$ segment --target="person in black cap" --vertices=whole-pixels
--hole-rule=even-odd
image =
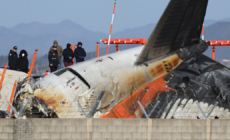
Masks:
[[[82,47],[82,42],[78,42],[77,48],[75,49],[74,53],[75,59],[76,57],[76,62],[83,62],[85,57],[86,57],[86,53],[84,49]]]
[[[17,70],[17,63],[18,59],[17,61],[18,57],[17,50],[17,46],[14,46],[12,50],[11,49],[8,55],[8,65],[11,70]]]
[[[21,71],[27,73],[29,72],[29,67],[28,69],[29,65],[29,62],[27,57],[28,57],[27,51],[25,50],[21,50],[19,56],[17,66],[18,64],[17,69],[19,71]]]
[[[49,51],[48,59],[49,61],[50,71],[52,72],[56,71],[59,65],[59,59],[57,50],[57,46],[53,46],[51,51]]]
[[[67,67],[73,65],[73,61],[74,55],[72,48],[71,50],[71,45],[69,42],[66,47],[66,50],[65,48],[63,52],[64,62],[63,60],[65,67]]]

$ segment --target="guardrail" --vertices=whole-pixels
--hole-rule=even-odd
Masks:
[[[145,45],[147,42],[145,38],[131,38],[127,39],[110,39],[110,44],[116,44],[116,52],[118,52],[119,48],[118,44],[140,44]],[[230,46],[230,40],[206,40],[206,42],[210,45],[208,46],[213,46],[212,51],[212,59],[215,60],[215,47],[218,46]],[[99,42],[97,42],[97,57],[99,57],[99,49],[100,47]],[[105,44],[108,44],[109,39],[103,39],[99,41],[102,42]],[[203,34],[202,37],[203,39]]]
[[[134,38],[130,39],[110,39],[110,42],[109,39],[103,39],[99,41],[104,43],[105,44],[109,44],[107,43],[112,44],[116,44],[116,52],[120,51],[119,50],[119,48],[118,44],[141,44],[143,45],[147,43],[146,39],[144,38]],[[99,57],[99,49],[100,47],[99,42],[97,42],[97,57]]]
[[[212,51],[212,59],[215,60],[215,46],[230,46],[230,41],[228,40],[211,40],[207,41],[209,40],[205,41],[210,45],[208,46],[213,46]]]

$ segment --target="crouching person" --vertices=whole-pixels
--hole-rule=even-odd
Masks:
[[[50,71],[52,72],[56,71],[59,65],[60,65],[59,62],[57,48],[57,46],[53,46],[51,51],[49,51],[49,53],[48,57],[49,61]]]
[[[73,61],[74,55],[73,50],[71,48],[71,44],[68,43],[66,47],[66,49],[64,49],[63,54],[64,59],[64,63],[65,67],[67,67],[73,65]]]
[[[29,66],[28,55],[26,50],[21,50],[19,55],[18,64],[18,71],[21,71],[27,73],[29,72],[29,67],[28,69]]]

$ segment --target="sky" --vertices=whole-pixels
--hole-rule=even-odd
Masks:
[[[114,5],[114,0],[36,0],[38,1],[30,0],[20,0],[15,1],[5,0],[0,0],[0,20],[1,18],[0,26],[11,28],[18,24],[23,23],[28,23],[36,21],[43,23],[58,23],[62,21],[67,19],[79,24],[88,29],[94,31],[99,31],[105,33],[109,33],[112,16],[113,9]],[[127,29],[141,26],[157,22],[167,5],[170,0],[117,0],[117,4],[115,13],[113,29],[113,33]],[[219,20],[227,18],[230,18],[230,10],[229,6],[230,4],[230,0],[209,0],[209,4],[206,16],[206,19]]]

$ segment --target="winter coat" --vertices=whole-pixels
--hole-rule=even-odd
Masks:
[[[62,56],[63,52],[63,50],[61,46],[57,45],[58,59],[60,60]],[[53,46],[52,45],[49,51],[50,52],[52,50]],[[59,43],[57,42],[56,42],[57,44]]]
[[[74,54],[71,48],[70,47],[66,47],[66,49],[64,49],[63,54],[64,59],[63,62],[68,62],[69,63],[73,62],[72,59],[74,58]]]
[[[10,50],[8,57],[8,67],[9,65],[10,69],[15,70],[17,70],[17,66],[18,56],[17,52],[15,52],[12,50]]]
[[[17,70],[27,73],[29,72],[29,67],[28,69],[29,66],[28,55],[26,51],[25,50],[21,50],[20,54],[19,55],[17,66]],[[24,53],[24,57],[23,55]]]
[[[59,64],[58,54],[57,50],[51,50],[49,53],[48,57],[49,63],[50,64],[53,64],[53,66],[58,66]],[[50,66],[51,65],[49,65],[49,66]]]
[[[76,62],[83,62],[84,61],[84,57],[86,57],[86,53],[84,49],[81,47],[79,47],[75,49],[74,53],[75,59],[76,57]]]

